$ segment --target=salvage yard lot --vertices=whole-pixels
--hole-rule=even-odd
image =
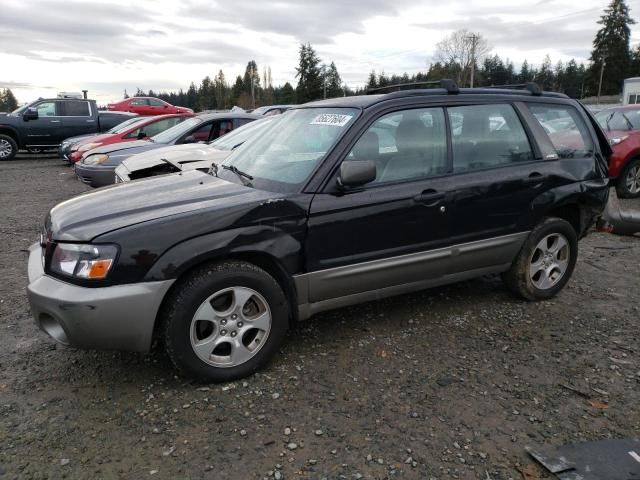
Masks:
[[[149,355],[84,351],[61,347],[33,325],[25,293],[27,248],[38,238],[46,211],[53,205],[87,189],[60,160],[43,157],[0,163],[0,381],[0,478],[266,478],[401,478],[520,479],[520,470],[532,463],[523,447],[606,438],[635,437],[640,429],[640,339],[637,332],[640,314],[640,239],[593,233],[583,242],[573,279],[555,300],[529,304],[512,297],[497,278],[481,279],[323,314],[299,325],[269,367],[253,377],[223,385],[204,386],[176,377],[169,360],[160,352]]]

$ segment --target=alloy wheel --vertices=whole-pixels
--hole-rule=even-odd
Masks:
[[[631,194],[635,194],[640,193],[640,165],[636,165],[629,169],[626,178],[626,186],[628,190]]]
[[[531,257],[529,271],[530,278],[534,286],[541,290],[546,290],[557,284],[563,277],[569,264],[570,254],[570,248],[569,243],[566,237],[559,233],[554,233],[546,236],[538,243]]]
[[[203,302],[197,310],[191,322],[190,329],[190,337],[192,349],[200,359],[211,366],[220,367],[233,367],[243,364],[256,355],[265,343],[271,329],[272,317],[268,303],[263,296],[254,290],[246,287],[232,287],[216,292]]]
[[[9,157],[12,153],[13,149],[11,144],[7,140],[3,139],[0,139],[0,159],[4,159]]]

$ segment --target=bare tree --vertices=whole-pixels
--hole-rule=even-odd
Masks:
[[[476,65],[482,62],[482,61],[490,51],[490,47],[487,40],[479,33],[470,32],[466,29],[462,29],[454,32],[439,42],[436,46],[436,51],[435,56],[438,61],[452,69],[456,74],[456,81],[461,85],[473,84],[473,77]]]

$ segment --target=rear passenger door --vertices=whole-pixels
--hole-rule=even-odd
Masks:
[[[95,133],[97,130],[97,116],[92,115],[90,102],[85,100],[66,100],[60,103],[62,108],[62,122],[64,131],[63,138],[67,138],[75,136],[82,135],[89,133]]]

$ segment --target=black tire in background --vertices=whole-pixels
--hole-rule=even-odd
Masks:
[[[18,151],[18,147],[14,139],[8,135],[0,134],[0,161],[8,160],[12,160],[16,156]]]
[[[529,235],[509,270],[502,275],[503,280],[509,289],[518,296],[531,301],[548,299],[554,296],[566,285],[574,270],[578,254],[578,243],[577,234],[571,224],[565,220],[558,218],[547,218],[536,226]],[[562,259],[554,258],[553,247],[554,238],[567,245],[560,253]],[[545,281],[531,273],[539,268],[538,273],[543,276],[548,271],[552,272],[548,279],[548,288],[541,288],[540,284]],[[554,260],[565,266],[561,274],[557,274],[561,269],[553,271]]]
[[[640,197],[640,157],[637,157],[630,160],[620,173],[616,183],[616,191],[618,198],[635,198]],[[635,180],[631,183],[636,187],[632,190],[630,189],[628,183],[632,174]]]
[[[289,326],[289,306],[283,290],[273,277],[255,265],[239,261],[227,261],[207,264],[195,270],[180,280],[165,301],[161,317],[161,333],[166,352],[176,367],[182,374],[202,382],[223,382],[237,379],[250,375],[267,364],[282,344]],[[270,326],[260,339],[261,343],[246,361],[236,365],[232,363],[226,366],[212,365],[217,357],[215,348],[210,354],[212,362],[205,361],[196,351],[194,344],[195,326],[200,327],[196,320],[196,314],[206,303],[211,306],[217,320],[212,323],[211,331],[202,336],[228,341],[233,351],[233,341],[245,342],[239,321],[247,317],[238,310],[233,311],[224,306],[219,307],[220,311],[228,310],[228,313],[218,315],[214,297],[218,292],[232,291],[235,303],[235,289],[256,293],[249,301],[263,304],[270,315]],[[245,319],[245,329],[250,322]]]

